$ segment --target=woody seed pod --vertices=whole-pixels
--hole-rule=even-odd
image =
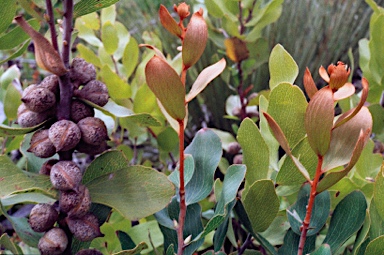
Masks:
[[[71,110],[70,117],[72,121],[76,123],[83,119],[87,117],[93,117],[94,115],[94,109],[90,106],[84,103],[79,100],[73,100],[71,106]]]
[[[55,255],[62,254],[66,248],[68,244],[68,239],[65,233],[62,229],[58,228],[54,228],[45,233],[45,235],[39,240],[38,247],[39,251],[40,249],[41,255]]]
[[[76,253],[76,255],[101,255],[103,254],[99,251],[95,249],[83,249]]]
[[[24,128],[27,127],[32,127],[37,125],[43,122],[49,118],[53,116],[54,110],[55,109],[50,109],[46,111],[42,112],[34,112],[28,109],[25,104],[21,104],[18,109],[17,113],[18,119],[17,117],[17,122],[20,126]]]
[[[80,218],[76,218],[68,217],[67,219],[67,223],[70,230],[78,240],[85,242],[93,240],[94,238],[103,236],[100,231],[98,220],[96,216],[90,213],[87,213],[86,215]]]
[[[74,95],[82,99],[88,100],[100,106],[104,106],[108,101],[109,96],[108,94],[108,90],[105,84],[97,80],[93,80],[89,82],[85,85],[85,86],[78,90],[74,90]]]
[[[46,77],[45,77],[38,86],[47,89],[53,93],[57,96],[59,96],[59,79],[57,75],[50,75]]]
[[[92,145],[88,144],[83,141],[80,141],[77,146],[76,149],[78,151],[82,153],[88,154],[93,156],[101,153],[108,149],[108,146],[106,141],[104,141],[99,145]]]
[[[76,147],[81,138],[81,134],[80,130],[77,125],[73,122],[68,120],[60,120],[53,124],[49,129],[49,138],[52,142],[56,149],[56,151],[67,151],[72,149]]]
[[[52,156],[56,153],[56,149],[52,142],[51,141],[48,136],[48,130],[46,129],[44,130],[40,130],[34,133],[31,139],[30,146],[30,147],[27,151],[35,154],[35,156],[42,158],[47,158]]]
[[[79,186],[82,179],[82,172],[80,168],[74,162],[70,161],[60,161],[54,165],[51,169],[50,178],[52,185],[57,189],[62,191],[73,190],[77,190]]]
[[[36,232],[43,232],[48,230],[52,228],[54,224],[57,220],[59,215],[57,211],[51,205],[44,203],[40,203],[42,204],[36,204],[32,209],[30,213],[30,216],[28,221],[32,229]]]
[[[101,119],[93,117],[88,117],[81,120],[77,124],[81,132],[81,140],[88,144],[93,145],[99,145],[108,138],[107,129],[104,123]]]
[[[49,160],[43,163],[43,164],[39,171],[39,174],[46,175],[50,175],[50,173],[52,166],[58,162],[60,162],[56,159],[52,159],[50,160]]]
[[[21,100],[26,105],[29,110],[36,112],[43,112],[49,109],[56,104],[56,96],[49,90],[45,88],[41,87],[35,85],[31,88],[25,91],[24,92],[22,97]]]
[[[80,84],[85,84],[92,80],[96,80],[96,72],[95,67],[91,64],[86,62],[84,59],[80,58],[74,58],[71,65],[70,72],[70,77],[73,82]]]
[[[91,205],[91,200],[88,188],[84,185],[80,185],[77,191],[69,190],[71,191],[62,191],[60,194],[59,204],[60,208],[61,211],[66,213],[71,217],[81,217],[85,215],[89,210]]]

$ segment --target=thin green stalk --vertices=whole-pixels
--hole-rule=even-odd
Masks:
[[[298,255],[302,255],[304,250],[304,247],[310,223],[310,221],[314,204],[315,198],[317,194],[316,189],[322,173],[321,167],[322,167],[323,160],[323,156],[318,155],[318,164],[316,170],[315,176],[313,180],[310,184],[311,185],[311,189],[308,203],[307,208],[306,215],[301,228],[301,233],[298,250]]]

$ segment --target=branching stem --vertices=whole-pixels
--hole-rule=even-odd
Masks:
[[[54,20],[53,8],[51,0],[46,0],[47,16],[47,21],[49,26],[51,37],[51,41],[54,48],[58,53],[59,51],[57,39],[57,35],[55,27]]]
[[[310,221],[314,204],[317,193],[316,191],[319,180],[322,173],[322,169],[321,171],[323,160],[323,156],[318,156],[318,162],[314,179],[313,180],[310,184],[311,185],[311,189],[308,203],[307,208],[306,215],[301,228],[301,233],[298,250],[298,255],[302,255],[303,253],[306,239],[308,230],[309,229]]]

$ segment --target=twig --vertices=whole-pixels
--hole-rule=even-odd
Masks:
[[[315,176],[313,180],[310,184],[311,185],[311,189],[308,203],[307,208],[306,215],[301,228],[301,232],[298,250],[298,255],[302,255],[303,253],[304,248],[308,230],[309,228],[312,211],[316,195],[317,195],[316,189],[322,173],[321,167],[322,167],[323,160],[323,156],[318,155],[318,164],[316,170]]]
[[[47,20],[49,27],[51,35],[51,41],[53,46],[55,50],[59,53],[59,51],[57,39],[57,35],[54,22],[54,17],[52,4],[51,0],[46,0],[47,16]]]
[[[242,245],[238,250],[238,254],[237,252],[238,255],[242,255],[245,251],[248,246],[252,243],[252,235],[250,234],[248,234],[246,239]]]
[[[177,254],[180,255],[184,254],[183,253],[184,247],[184,239],[183,234],[186,212],[187,208],[186,204],[185,195],[184,171],[184,120],[180,120],[179,123],[179,151],[180,157],[179,164],[180,182],[179,180],[180,185],[179,189],[180,205],[180,209],[178,225],[177,229],[178,239],[178,250]]]

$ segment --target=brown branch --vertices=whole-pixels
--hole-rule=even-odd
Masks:
[[[59,53],[59,51],[57,39],[57,35],[54,22],[54,17],[52,4],[51,0],[46,0],[47,18],[47,20],[49,27],[51,35],[51,42],[55,50]]]

